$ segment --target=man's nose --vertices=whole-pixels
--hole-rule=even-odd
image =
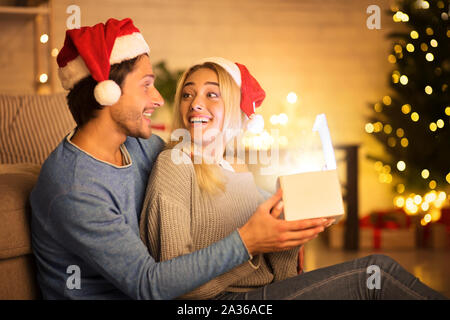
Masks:
[[[164,100],[159,91],[158,91],[154,86],[150,97],[152,105],[155,107],[160,107],[164,105]]]

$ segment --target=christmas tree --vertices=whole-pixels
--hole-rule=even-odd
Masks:
[[[381,143],[385,151],[383,157],[371,157],[377,160],[376,167],[380,174],[380,181],[390,183],[397,194],[394,203],[410,214],[421,214],[425,219],[425,223],[439,219],[439,212],[435,210],[448,203],[447,196],[450,184],[450,103],[449,99],[450,49],[449,44],[450,32],[448,23],[449,15],[449,1],[404,0],[397,3],[390,13],[399,29],[389,35],[393,42],[392,51],[387,60],[394,66],[389,76],[390,90],[380,101],[370,105],[372,111],[365,129]]]

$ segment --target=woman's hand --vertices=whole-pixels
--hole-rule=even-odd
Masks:
[[[313,219],[290,221],[286,221],[278,218],[283,210],[283,202],[281,201],[282,193],[280,188],[273,196],[261,204],[246,224],[238,230],[243,241],[248,250],[251,255],[262,253],[287,250],[301,245],[317,237],[318,234],[323,231],[326,226],[332,223],[332,219],[319,218]]]

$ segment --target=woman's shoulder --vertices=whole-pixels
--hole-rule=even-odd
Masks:
[[[158,162],[167,166],[193,167],[192,166],[192,161],[190,157],[184,152],[179,149],[173,148],[171,149],[164,149],[159,155],[157,160],[157,164]]]
[[[175,180],[179,176],[192,175],[194,172],[192,161],[188,155],[184,152],[178,149],[164,149],[159,155],[156,162],[152,172],[154,176],[160,176],[160,175],[173,177]]]

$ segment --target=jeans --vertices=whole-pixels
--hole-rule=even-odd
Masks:
[[[289,300],[312,299],[316,300],[325,299],[353,300],[362,299],[447,299],[445,296],[428,287],[398,264],[395,260],[385,255],[376,254],[304,273],[245,293],[238,293],[226,292],[219,295],[215,299],[263,300]]]

